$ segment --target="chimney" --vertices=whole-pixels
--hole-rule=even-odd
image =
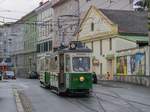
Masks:
[[[39,4],[39,6],[42,6],[43,5],[43,1],[42,0]]]

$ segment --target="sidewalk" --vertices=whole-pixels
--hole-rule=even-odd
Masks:
[[[13,90],[12,89],[11,84],[9,84],[9,82],[4,81],[0,81],[0,112],[17,112],[16,108],[15,99],[13,94]]]

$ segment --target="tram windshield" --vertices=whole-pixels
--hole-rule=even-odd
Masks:
[[[75,72],[90,72],[90,58],[88,57],[74,57],[72,58],[73,70]]]

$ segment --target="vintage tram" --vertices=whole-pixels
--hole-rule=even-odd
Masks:
[[[61,94],[67,93],[76,94],[89,94],[89,93],[92,88],[92,77],[91,62],[92,64],[91,57],[91,53],[92,51],[79,42],[75,42],[75,41],[70,43],[68,48],[60,48],[53,53],[50,54],[40,59],[40,69],[41,67],[40,74],[40,83],[46,87],[48,87],[56,92],[60,95]]]

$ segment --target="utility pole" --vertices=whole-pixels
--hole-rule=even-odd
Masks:
[[[57,21],[58,29],[58,38],[56,39],[59,39],[55,41],[59,42],[57,41],[61,39],[61,32],[60,21],[59,16]],[[61,45],[62,41],[61,43],[57,43],[60,45]]]
[[[79,33],[80,25],[80,0],[75,0],[77,3],[77,15],[78,17],[77,30],[76,29],[77,33]],[[79,40],[77,35],[77,42]]]
[[[149,76],[150,74],[150,6],[148,9],[148,32],[149,42],[148,46],[149,45],[148,47],[149,51]]]

